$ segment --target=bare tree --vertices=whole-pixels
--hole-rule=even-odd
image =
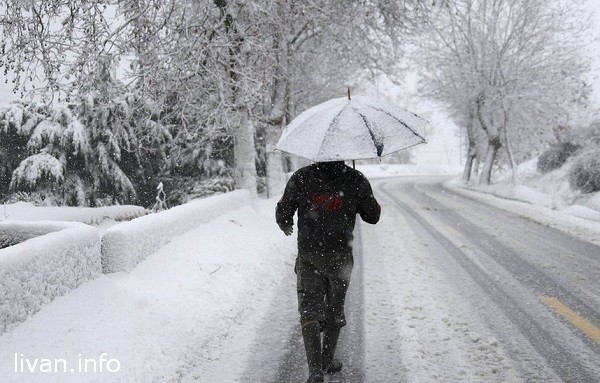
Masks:
[[[471,145],[476,139],[474,126],[484,131],[488,143],[480,183],[490,183],[492,170],[500,148],[504,147],[512,168],[516,167],[515,154],[520,156],[534,145],[546,139],[554,126],[564,121],[577,103],[584,99],[582,76],[588,68],[589,60],[583,54],[583,37],[588,25],[584,22],[579,2],[496,0],[460,0],[440,7],[437,14],[427,26],[429,30],[417,42],[418,50],[416,55],[423,64],[424,89],[426,93],[446,102],[451,110],[464,112],[467,127],[468,141]],[[468,179],[471,172],[472,161],[467,161],[463,178]],[[516,140],[521,145],[513,145]]]

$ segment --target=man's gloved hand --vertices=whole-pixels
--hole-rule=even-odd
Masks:
[[[293,232],[293,226],[289,226],[282,228],[282,230],[285,234],[286,236],[290,236]]]

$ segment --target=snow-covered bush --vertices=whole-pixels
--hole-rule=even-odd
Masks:
[[[160,182],[157,187],[157,194],[155,198],[156,201],[152,209],[152,212],[157,213],[155,212],[163,211],[168,209],[168,207],[166,203],[166,195],[164,191],[164,186],[162,182]]]
[[[235,180],[229,175],[215,175],[209,176],[203,175],[199,177],[190,177],[186,176],[165,178],[165,183],[164,188],[167,196],[166,200],[167,206],[174,206],[186,203],[191,200],[229,192],[235,189]]]
[[[71,291],[83,283],[101,275],[100,246],[100,238],[98,230],[87,225],[76,223],[69,223],[67,228],[31,239],[0,250],[0,334],[22,322],[52,300]],[[6,223],[22,234],[15,224]],[[34,225],[32,231],[40,229]]]
[[[568,178],[572,189],[579,190],[584,193],[588,193],[600,191],[600,120],[579,129],[573,134],[575,143],[582,148],[574,159],[572,167],[569,169]]]
[[[229,192],[233,190],[235,186],[235,182],[232,177],[224,176],[209,178],[195,183],[190,195],[193,198],[202,198],[208,196],[225,193]]]
[[[546,173],[562,166],[570,156],[576,152],[579,146],[569,142],[561,142],[551,146],[538,157],[537,170],[541,173]]]
[[[579,154],[569,172],[569,181],[573,189],[577,189],[584,193],[596,192],[600,191],[600,146],[592,145],[589,147],[584,149],[580,155]]]
[[[102,238],[102,266],[105,273],[131,270],[139,262],[167,243],[174,237],[179,235],[213,219],[225,212],[237,209],[251,204],[250,192],[244,190],[237,190],[232,192],[203,199],[194,200],[186,204],[178,206],[162,212],[145,216],[110,227]]]

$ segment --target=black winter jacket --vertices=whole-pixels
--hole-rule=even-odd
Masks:
[[[348,252],[352,252],[353,231],[357,213],[361,216],[362,220],[371,224],[377,223],[379,219],[381,208],[374,196],[368,180],[359,172],[347,166],[342,162],[321,162],[300,169],[294,173],[288,182],[283,196],[277,205],[276,214],[277,223],[282,230],[292,227],[294,213],[298,210],[298,254]]]

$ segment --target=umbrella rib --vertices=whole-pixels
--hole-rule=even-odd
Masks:
[[[387,115],[399,122],[412,132],[415,136],[419,137],[424,142],[426,142],[424,138],[419,134],[414,131],[410,126],[403,121],[399,119],[392,114],[383,109],[370,105],[367,105],[370,107]]]
[[[354,111],[362,118],[364,123],[368,130],[372,140],[377,152],[377,156],[380,157],[383,151],[383,143],[379,143],[376,138],[365,115],[361,114],[358,110],[353,108]]]
[[[344,111],[348,106],[348,104],[345,104],[338,114],[333,118],[331,123],[328,127],[326,131],[324,139],[322,141],[318,151],[317,152],[317,158],[318,158],[322,150],[325,143],[325,138],[327,135],[327,133],[331,127],[337,120],[338,118]]]

